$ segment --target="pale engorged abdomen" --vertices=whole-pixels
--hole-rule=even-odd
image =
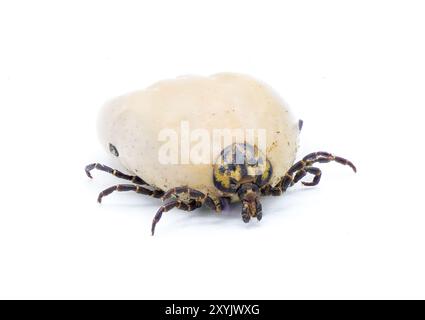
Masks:
[[[98,124],[100,140],[108,151],[110,142],[116,147],[119,153],[119,159],[125,168],[157,187],[164,190],[183,185],[217,196],[222,195],[213,185],[212,172],[212,164],[161,164],[158,158],[159,151],[164,142],[157,140],[162,129],[173,129],[181,137],[181,129],[182,121],[187,121],[191,131],[198,129],[206,129],[211,138],[214,129],[254,129],[255,133],[259,129],[266,129],[266,150],[262,150],[273,165],[273,173],[270,183],[274,186],[294,162],[298,145],[298,123],[290,113],[286,104],[266,85],[248,76],[236,74],[223,73],[207,77],[184,77],[159,82],[149,88],[114,99],[103,107]],[[216,159],[221,150],[214,150],[211,155],[211,159]],[[235,142],[244,142],[237,138]]]

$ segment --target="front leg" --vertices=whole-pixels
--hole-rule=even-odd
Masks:
[[[319,152],[310,153],[301,160],[295,163],[282,178],[277,185],[273,187],[269,185],[264,186],[261,190],[262,195],[269,195],[278,196],[285,192],[290,187],[297,183],[309,173],[315,176],[311,182],[301,182],[307,186],[312,186],[317,185],[320,181],[322,173],[320,169],[312,166],[315,163],[327,163],[333,161],[351,167],[354,172],[358,171],[352,162],[342,157],[332,155],[331,153],[319,151]]]
[[[306,186],[313,186],[317,185],[320,181],[321,175],[321,169],[314,167],[306,167],[296,172],[295,176],[286,175],[274,188],[270,185],[264,186],[261,190],[262,195],[266,196],[270,195],[275,196],[279,196],[285,192],[288,188],[288,187],[292,186],[298,182],[303,178],[309,173],[315,176],[311,182],[306,182],[302,181],[302,184]]]

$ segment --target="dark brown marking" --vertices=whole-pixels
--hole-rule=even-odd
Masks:
[[[299,119],[298,124],[299,131],[301,131],[303,127],[303,120],[301,119]]]
[[[111,153],[112,154],[117,157],[119,156],[119,153],[117,149],[113,144],[109,143],[109,150]]]

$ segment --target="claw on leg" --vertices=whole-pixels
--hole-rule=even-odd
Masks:
[[[137,176],[133,176],[125,174],[120,171],[111,168],[105,165],[103,165],[99,163],[94,163],[87,165],[85,168],[86,175],[90,178],[92,178],[91,171],[95,169],[105,172],[109,173],[119,178],[130,181],[136,184],[147,185],[148,185],[144,180]]]

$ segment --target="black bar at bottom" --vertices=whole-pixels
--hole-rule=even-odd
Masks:
[[[60,300],[52,301],[44,300],[42,301],[0,301],[0,306],[4,315],[8,308],[15,317],[22,316],[26,313],[32,318],[38,317],[59,319],[64,316],[71,319],[89,318],[98,319],[103,316],[109,319],[203,319],[296,319],[300,318],[315,319],[320,317],[342,319],[349,317],[361,320],[365,317],[372,317],[381,318],[387,314],[393,318],[399,316],[405,320],[409,314],[422,314],[423,309],[415,310],[418,306],[422,307],[422,301],[410,301],[408,307],[397,301],[335,301],[329,300],[325,301],[273,300],[140,300],[121,301],[103,300],[96,300],[72,301]],[[26,304],[30,306],[20,306]]]

